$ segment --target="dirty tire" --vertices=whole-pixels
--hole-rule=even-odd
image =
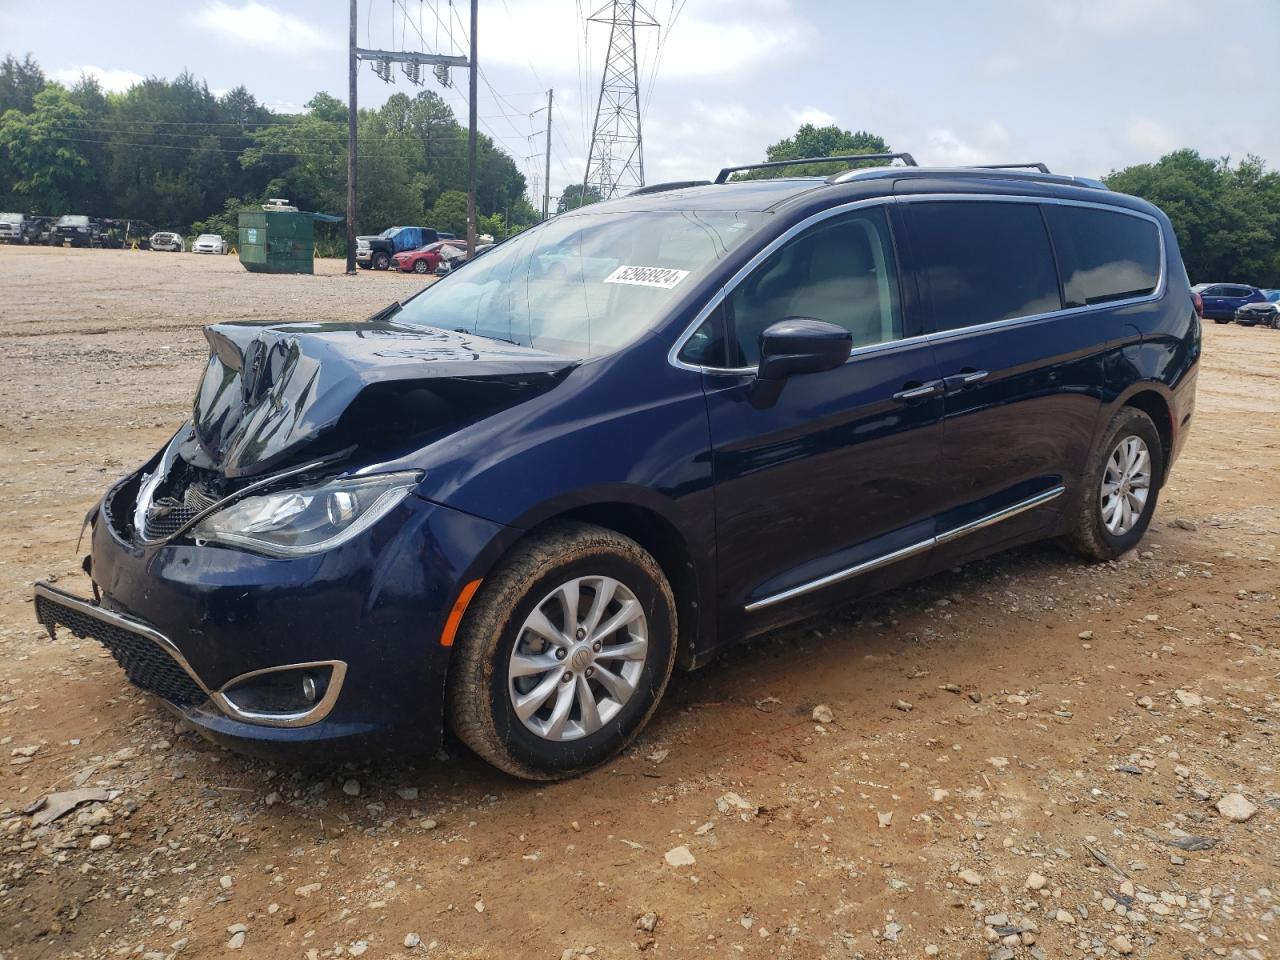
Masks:
[[[677,625],[673,595],[664,573],[651,555],[631,539],[607,528],[580,522],[564,522],[534,535],[516,547],[484,581],[468,608],[457,635],[447,693],[447,715],[454,733],[481,757],[508,774],[531,780],[557,780],[583,773],[615,757],[646,725],[662,697],[675,661]],[[527,728],[515,713],[508,691],[510,656],[527,617],[556,587],[575,577],[604,575],[617,579],[639,599],[647,619],[648,649],[636,688],[614,719],[595,732],[571,741],[548,741]]]
[[[1077,500],[1071,531],[1064,537],[1064,544],[1085,558],[1096,561],[1105,561],[1115,559],[1137,545],[1145,534],[1157,505],[1164,469],[1165,452],[1158,432],[1150,417],[1140,409],[1124,406],[1112,419],[1100,443],[1091,455],[1082,480],[1084,488]],[[1106,463],[1117,446],[1129,436],[1138,436],[1146,444],[1151,460],[1150,468],[1152,480],[1149,494],[1140,517],[1132,529],[1120,536],[1112,535],[1103,522],[1101,512],[1101,487]]]

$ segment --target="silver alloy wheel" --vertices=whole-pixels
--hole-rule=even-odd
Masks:
[[[1149,450],[1144,440],[1136,435],[1131,435],[1119,440],[1107,461],[1101,485],[1100,510],[1103,523],[1112,536],[1122,536],[1134,529],[1143,513],[1151,490],[1151,459]]]
[[[587,576],[570,580],[548,594],[527,617],[518,634],[509,662],[509,697],[516,714],[527,729],[545,739],[562,743],[590,735],[612,721],[636,692],[648,651],[647,621],[642,604],[628,587],[607,576]]]

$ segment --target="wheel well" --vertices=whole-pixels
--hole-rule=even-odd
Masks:
[[[1167,470],[1172,452],[1173,438],[1173,425],[1171,409],[1165,399],[1154,390],[1144,390],[1128,398],[1123,405],[1143,410],[1152,420],[1159,435],[1164,456],[1163,461]]]
[[[675,526],[658,513],[642,507],[617,503],[600,503],[574,509],[550,518],[538,527],[564,520],[577,520],[608,528],[634,540],[654,557],[668,579],[676,602],[678,623],[677,662],[684,669],[691,669],[693,648],[698,634],[700,609],[695,568],[686,542]]]

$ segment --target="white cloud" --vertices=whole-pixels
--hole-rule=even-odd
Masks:
[[[1049,7],[1054,18],[1060,26],[1081,25],[1102,32],[1125,32],[1139,29],[1148,31],[1168,26],[1184,27],[1201,23],[1201,13],[1196,0],[1058,0]]]
[[[927,132],[924,145],[913,153],[918,162],[927,165],[956,166],[968,166],[994,163],[1021,162],[1038,159],[1021,156],[1020,145],[1001,124],[993,119],[989,119],[973,130],[963,130],[959,133],[949,128],[933,128]]]
[[[1179,147],[1183,141],[1166,125],[1153,117],[1133,117],[1125,125],[1123,132],[1123,141],[1141,156],[1149,156],[1152,160]]]
[[[237,6],[221,0],[216,0],[186,17],[187,22],[234,47],[285,56],[297,59],[307,59],[319,54],[337,51],[342,46],[338,37],[327,35],[298,17],[283,13],[265,4],[250,1]]]
[[[817,127],[824,127],[838,123],[835,116],[819,108],[813,107],[805,107],[800,110],[791,113],[791,118],[797,128],[805,124],[811,124]]]
[[[51,75],[53,79],[67,86],[74,86],[84,74],[96,78],[104,90],[111,92],[123,92],[135,85],[142,83],[145,78],[136,72],[123,69],[110,69],[91,64],[82,64],[52,71]]]
[[[664,41],[657,83],[695,79],[711,82],[730,82],[756,69],[780,68],[788,59],[804,53],[817,41],[817,31],[793,9],[789,0],[705,0],[684,10]],[[531,63],[540,73],[559,78],[589,73],[583,80],[588,88],[598,87],[608,39],[609,25],[591,22],[585,45],[574,5],[561,0],[510,0],[505,4],[482,10],[479,32],[483,61],[525,69]],[[637,40],[644,93],[659,38],[667,35],[667,17],[661,14],[659,27],[638,27]],[[434,24],[423,31],[434,42]]]

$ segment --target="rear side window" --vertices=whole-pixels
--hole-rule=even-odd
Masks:
[[[1045,206],[1044,211],[1051,230],[1062,278],[1066,306],[1075,307],[1143,296],[1154,292],[1159,279],[1160,265],[1160,244],[1156,225],[1139,217],[1087,207],[1054,204]]]
[[[937,332],[1060,310],[1062,306],[1048,234],[1038,206],[1031,204],[989,201],[918,202],[908,205],[913,243],[923,285],[931,300]]]

